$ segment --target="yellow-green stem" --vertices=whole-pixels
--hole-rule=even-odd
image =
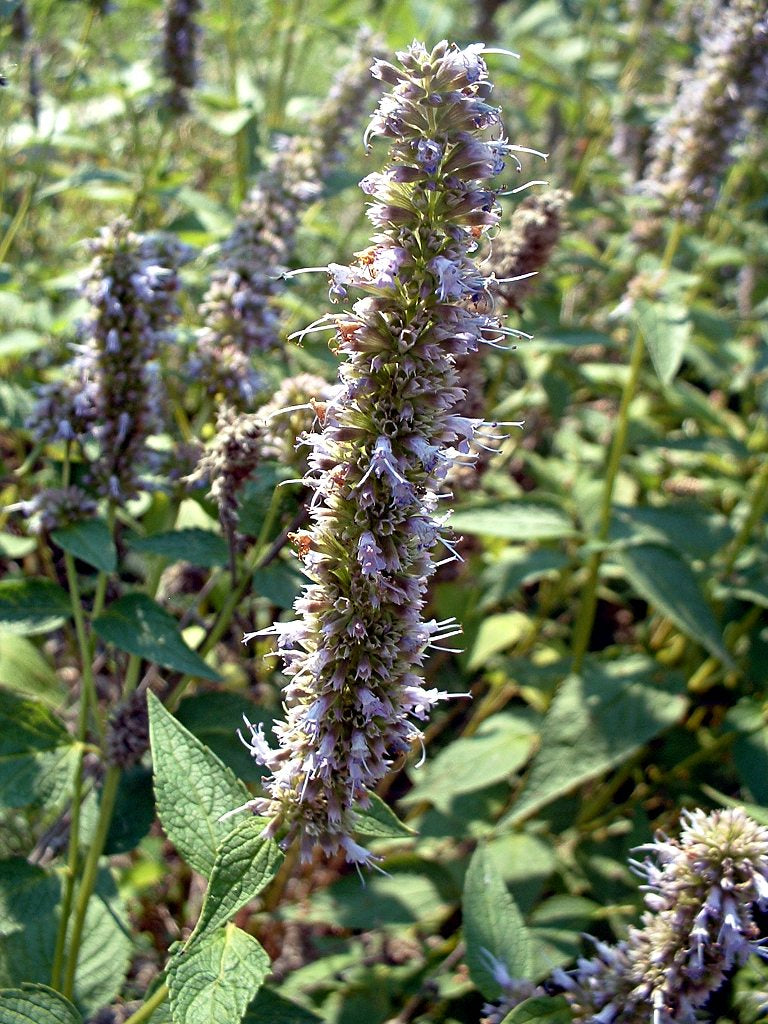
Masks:
[[[105,843],[112,817],[121,771],[120,767],[109,765],[101,793],[99,813],[96,830],[87,854],[82,877],[78,890],[71,933],[69,937],[69,954],[62,992],[68,999],[72,997],[80,947],[87,909],[97,878],[99,862]]]
[[[152,1014],[165,1000],[170,992],[166,983],[162,983],[157,989],[134,1014],[127,1018],[124,1024],[142,1024],[150,1018]]]

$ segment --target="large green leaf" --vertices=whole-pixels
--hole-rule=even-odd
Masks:
[[[270,726],[274,717],[242,694],[218,690],[200,693],[183,699],[176,710],[176,719],[210,749],[244,782],[256,782],[264,776],[266,769],[255,761],[236,733],[245,716],[255,725]]]
[[[20,694],[37,697],[51,705],[60,705],[65,695],[65,690],[55,671],[33,643],[22,636],[0,631],[0,685]]]
[[[543,724],[540,748],[534,759],[529,779],[521,797],[501,824],[521,822],[556,798],[572,792],[576,787],[622,763],[652,738],[678,721],[685,710],[686,700],[682,693],[682,680],[645,657],[632,656],[613,663],[586,662],[582,675],[571,675],[564,681],[551,706]]]
[[[523,501],[504,501],[496,504],[458,510],[451,519],[451,526],[461,533],[508,539],[514,541],[558,539],[575,535],[576,531],[569,517],[555,506]]]
[[[61,878],[19,858],[0,862],[0,933],[3,937],[0,947],[0,986],[18,985],[25,981],[44,983],[50,980],[58,926]],[[83,1012],[92,1013],[112,999],[120,988],[129,961],[131,946],[120,898],[110,873],[104,868],[99,874],[94,893],[88,905],[74,986],[74,1001]]]
[[[568,1004],[563,996],[541,996],[539,997],[532,997],[519,1004],[503,1019],[502,1024],[571,1024],[573,1018]]]
[[[465,879],[462,907],[463,927],[466,950],[466,962],[472,979],[486,998],[497,999],[502,995],[503,989],[494,966],[499,965],[510,978],[526,979],[530,976],[531,963],[530,940],[522,916],[484,847],[480,845],[473,855]]]
[[[615,557],[635,591],[657,610],[667,617],[688,637],[701,645],[726,665],[731,665],[731,658],[723,644],[722,634],[712,611],[703,595],[697,578],[690,566],[676,551],[654,544],[642,544],[617,551]]]
[[[635,546],[638,542],[666,545],[695,559],[707,559],[713,557],[733,537],[733,532],[724,517],[714,515],[701,506],[686,503],[672,505],[637,507],[614,507],[612,515],[610,538]]]
[[[254,999],[250,1004],[243,1019],[243,1024],[320,1024],[320,1018],[302,1007],[284,998],[276,992],[266,986],[262,986]]]
[[[73,1004],[61,994],[45,985],[24,983],[20,988],[0,990],[0,1024],[82,1024],[82,1017]]]
[[[356,833],[371,839],[385,839],[406,838],[415,834],[414,830],[400,821],[392,809],[378,796],[374,793],[368,793],[369,804],[366,808],[356,807],[354,829]]]
[[[131,536],[129,546],[134,550],[163,557],[173,562],[182,561],[207,568],[228,565],[228,548],[226,542],[213,531],[193,527],[185,529],[165,532],[146,537]]]
[[[238,1024],[269,971],[270,963],[268,956],[256,939],[230,924],[214,932],[203,936],[188,949],[175,957],[169,966],[168,979],[173,1024]]]
[[[47,802],[54,805],[65,796],[69,789],[77,763],[77,747],[69,733],[53,712],[39,701],[22,698],[0,689],[0,805],[18,807]]]
[[[200,937],[213,931],[231,919],[239,909],[256,897],[270,883],[283,859],[274,841],[263,837],[264,821],[250,816],[239,821],[222,840],[217,851],[201,913],[191,941],[199,941]]]
[[[106,573],[114,572],[117,566],[117,551],[107,522],[99,517],[75,523],[64,528],[53,531],[50,537],[65,551],[84,562]]]
[[[201,678],[219,681],[220,677],[200,656],[185,643],[175,619],[147,595],[135,593],[124,596],[113,603],[93,623],[94,630],[102,640],[130,653],[170,669]]]
[[[537,730],[530,716],[520,712],[503,712],[492,716],[481,724],[474,735],[455,740],[428,761],[423,769],[412,770],[414,786],[402,802],[407,805],[428,801],[439,809],[447,812],[454,797],[461,794],[473,792],[512,776],[530,757],[537,735]]]
[[[691,331],[691,325],[688,308],[684,303],[675,301],[653,301],[649,299],[639,298],[634,301],[631,313],[631,318],[640,330],[649,352],[655,370],[662,383],[669,384],[675,377],[679,369]]]
[[[221,816],[247,802],[251,798],[248,790],[220,760],[217,756],[186,729],[167,711],[153,694],[149,693],[148,700],[155,792],[158,815],[169,838],[192,867],[207,877],[211,874],[220,842],[236,824],[232,817],[220,822]]]
[[[17,634],[30,635],[48,632],[61,626],[73,612],[68,594],[57,584],[44,578],[0,580],[0,629]]]

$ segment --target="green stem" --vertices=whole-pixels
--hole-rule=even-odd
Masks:
[[[743,548],[747,543],[768,509],[768,460],[764,460],[758,472],[755,488],[753,492],[749,511],[732,543],[727,553],[722,574],[726,576],[733,570],[736,561]]]
[[[87,909],[97,878],[99,862],[105,843],[111,821],[122,769],[114,765],[109,765],[101,794],[99,814],[95,833],[88,851],[78,892],[69,944],[69,958],[62,991],[67,998],[72,998],[75,977],[80,947]]]
[[[164,981],[146,1002],[133,1014],[123,1024],[142,1024],[149,1019],[152,1014],[165,1000],[170,992],[168,986]]]

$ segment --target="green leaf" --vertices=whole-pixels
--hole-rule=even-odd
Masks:
[[[267,770],[255,761],[237,734],[237,729],[241,724],[245,715],[254,725],[270,726],[274,717],[247,698],[238,694],[219,690],[200,693],[182,700],[176,712],[176,719],[210,749],[244,782],[256,782],[263,778]]]
[[[229,560],[227,544],[220,536],[208,529],[191,528],[160,533],[147,537],[132,536],[129,541],[130,548],[136,551],[161,556],[173,562],[182,561],[208,568],[227,565]]]
[[[466,669],[471,672],[475,671],[485,665],[492,656],[512,646],[530,635],[535,626],[532,619],[527,615],[517,610],[496,615],[492,615],[483,619],[467,654]]]
[[[467,534],[501,538],[516,541],[558,539],[575,536],[577,532],[567,515],[555,506],[523,501],[508,501],[456,511],[451,520],[451,526],[458,532]]]
[[[356,807],[354,828],[356,833],[372,839],[390,839],[403,838],[415,835],[415,831],[401,821],[390,807],[376,794],[372,792],[368,794],[370,803],[367,808]]]
[[[0,685],[20,694],[37,697],[53,706],[60,705],[65,696],[65,690],[56,673],[34,644],[22,636],[0,631]]]
[[[0,990],[0,1024],[82,1024],[82,1018],[73,1004],[61,994],[45,985],[24,983],[21,988]]]
[[[532,550],[521,548],[510,548],[494,556],[492,563],[482,572],[481,583],[484,594],[479,606],[480,611],[492,606],[511,596],[517,596],[521,587],[543,577],[556,576],[567,563],[568,559],[562,552],[545,548],[536,548]]]
[[[121,774],[114,808],[104,849],[105,856],[132,851],[149,832],[155,816],[155,809],[152,785],[152,772],[141,765],[134,765]]]
[[[680,678],[649,659],[633,656],[614,663],[586,662],[581,676],[571,675],[563,682],[544,720],[539,751],[535,755],[527,784],[520,799],[500,824],[519,823],[558,797],[568,794],[580,785],[625,762],[649,740],[680,720],[686,706]]]
[[[176,620],[147,595],[135,593],[126,595],[113,603],[93,623],[94,630],[102,640],[130,653],[170,669],[197,677],[220,682],[220,676],[193,650],[183,640]]]
[[[22,558],[34,551],[37,545],[37,540],[33,537],[22,537],[2,531],[0,531],[0,556],[10,559]]]
[[[200,937],[216,929],[233,917],[238,910],[256,897],[270,882],[282,862],[283,857],[273,840],[263,838],[265,822],[261,819],[250,816],[239,821],[223,839],[218,847],[201,913],[190,941],[199,941]]]
[[[57,935],[62,878],[20,858],[0,862],[0,933],[3,937],[0,947],[0,986],[14,986],[26,981],[45,983],[50,979]],[[101,869],[86,914],[73,997],[78,1009],[90,1014],[111,1001],[121,986],[130,956],[131,944],[121,902],[113,879],[107,869]]]
[[[563,966],[573,962],[581,951],[583,934],[594,932],[594,921],[601,908],[596,903],[583,897],[560,894],[551,897],[538,904],[528,921],[533,963],[533,976],[537,978],[549,975],[556,966]]]
[[[277,561],[267,567],[255,571],[252,576],[254,593],[259,596],[265,598],[278,608],[285,609],[292,608],[294,601],[301,590],[308,582],[308,578],[296,564],[283,561]]]
[[[41,702],[22,698],[0,690],[0,805],[18,807],[43,803],[55,804],[67,794],[77,765],[77,747],[63,724]]]
[[[57,584],[44,578],[0,580],[0,629],[17,634],[30,635],[52,631],[62,625],[71,616],[71,603],[68,594]]]
[[[696,576],[688,564],[676,551],[654,544],[642,544],[616,552],[615,557],[635,591],[657,610],[674,622],[684,635],[700,644],[728,667],[733,663],[723,644],[721,632],[710,607],[705,600]]]
[[[521,913],[527,915],[540,898],[542,891],[556,868],[556,858],[551,844],[536,836],[523,832],[516,831],[488,841],[485,847],[487,856],[491,859],[500,877],[509,889]]]
[[[320,1018],[302,1007],[286,999],[268,987],[263,986],[249,1006],[243,1019],[243,1024],[290,1024],[320,1024]]]
[[[634,302],[630,316],[642,334],[650,355],[655,371],[663,384],[670,384],[679,370],[691,331],[691,323],[687,306],[681,302],[668,301],[663,302],[640,298]]]
[[[219,820],[222,815],[248,802],[250,795],[247,789],[220,760],[173,717],[153,694],[148,693],[148,701],[156,803],[160,820],[168,836],[188,863],[199,872],[209,878],[213,868],[219,843],[235,824],[234,819]]]
[[[748,697],[741,700],[729,710],[726,716],[726,724],[737,731],[737,735],[732,747],[735,766],[741,783],[755,800],[762,805],[768,806],[768,739],[762,702]]]
[[[174,1024],[238,1024],[269,971],[270,963],[268,956],[256,939],[230,924],[216,932],[203,937],[186,951],[179,954],[171,961],[168,972],[171,1011]]]
[[[532,997],[519,1004],[503,1019],[502,1024],[571,1024],[573,1018],[567,1001],[563,996],[545,997]]]
[[[682,502],[671,506],[624,507],[614,506],[610,532],[610,538],[632,545],[646,542],[668,546],[695,559],[710,559],[732,538],[733,533],[725,517],[713,514],[701,506]]]
[[[516,712],[503,712],[492,716],[481,724],[474,735],[457,739],[444,748],[421,769],[412,771],[415,785],[402,802],[407,805],[428,801],[441,810],[447,812],[454,797],[481,789],[512,776],[530,757],[538,733],[529,716]]]
[[[117,567],[117,551],[107,522],[99,517],[75,523],[62,529],[54,530],[51,534],[52,539],[65,551],[84,562],[106,573],[114,572]]]
[[[466,945],[466,961],[471,978],[485,997],[493,1001],[502,995],[502,988],[494,975],[493,963],[503,964],[511,978],[529,978],[531,965],[530,941],[522,916],[484,847],[480,845],[473,855],[465,879],[462,909],[464,938]]]

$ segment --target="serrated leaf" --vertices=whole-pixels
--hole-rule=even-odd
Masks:
[[[171,1011],[174,1024],[238,1024],[269,971],[270,965],[269,957],[255,938],[230,924],[219,930],[203,937],[185,952],[177,955],[171,962],[168,972]]]
[[[540,503],[507,501],[485,506],[457,511],[451,519],[451,526],[459,533],[501,538],[516,541],[555,539],[574,536],[577,532],[568,516],[557,507]]]
[[[265,822],[252,816],[239,821],[222,840],[217,850],[202,910],[190,942],[198,942],[200,937],[213,931],[233,917],[237,911],[257,896],[270,882],[282,862],[283,857],[273,840],[263,837]]]
[[[33,643],[22,636],[0,631],[0,685],[23,695],[37,697],[53,706],[59,705],[65,697],[64,687],[56,673]]]
[[[61,994],[45,985],[25,983],[20,988],[0,990],[0,1024],[82,1024],[82,1018],[73,1004]]]
[[[65,727],[48,708],[38,701],[22,698],[10,693],[0,690],[0,803],[5,806],[20,807],[47,802],[53,805],[67,793],[77,764],[77,747]]]
[[[573,1018],[568,1004],[565,998],[561,996],[549,997],[544,996],[540,997],[536,996],[528,999],[518,1005],[503,1019],[502,1024],[571,1024]]]
[[[164,557],[173,562],[182,561],[208,568],[227,565],[229,557],[227,544],[222,538],[212,531],[200,528],[193,527],[185,529],[165,532],[146,537],[131,536],[129,544],[132,550]]]
[[[209,878],[213,868],[219,843],[235,824],[235,819],[218,820],[226,813],[246,803],[251,798],[248,790],[220,760],[217,756],[188,731],[167,711],[153,694],[149,693],[148,700],[155,793],[158,816],[168,836],[182,855],[195,870]]]
[[[61,626],[71,615],[71,603],[68,594],[57,584],[44,578],[0,580],[0,629],[17,634],[30,635],[48,632]]]
[[[480,846],[473,855],[465,879],[462,907],[463,929],[466,946],[466,961],[471,978],[485,997],[492,1000],[498,999],[504,991],[495,976],[494,963],[503,965],[510,977],[524,979],[530,977],[531,959],[529,936],[522,916],[484,847]]]
[[[685,636],[699,643],[728,667],[732,664],[730,656],[723,644],[721,631],[710,607],[703,596],[697,577],[686,561],[676,551],[654,544],[642,544],[618,551],[615,557],[636,592],[657,610],[672,620]]]
[[[650,355],[656,373],[663,384],[670,384],[678,372],[691,332],[691,323],[687,306],[681,302],[655,301],[639,298],[634,302],[630,317],[642,334]]]
[[[27,981],[44,983],[50,980],[57,934],[61,893],[61,877],[18,858],[0,862],[0,933],[4,937],[0,947],[0,985],[11,986]],[[102,869],[87,909],[74,987],[74,1003],[85,1013],[90,1014],[111,1001],[121,986],[130,956],[131,943],[115,883],[107,869]]]
[[[51,536],[55,543],[65,551],[89,565],[107,573],[115,572],[117,565],[117,552],[107,521],[94,517],[51,532]]]
[[[514,712],[502,712],[491,717],[482,723],[474,735],[455,740],[427,762],[424,768],[413,772],[414,787],[403,801],[406,806],[427,800],[439,809],[447,812],[454,797],[466,793],[473,792],[508,778],[529,759],[538,731],[528,716]]]
[[[570,793],[578,786],[627,760],[649,740],[680,720],[688,703],[682,693],[682,679],[647,658],[631,656],[614,663],[587,662],[581,675],[570,675],[561,685],[544,720],[539,750],[534,758],[529,778],[520,798],[501,822],[501,826],[524,820],[556,798]]]
[[[135,593],[120,598],[109,606],[93,623],[94,630],[102,640],[130,653],[170,669],[197,677],[220,682],[220,676],[193,650],[186,644],[181,634],[176,620],[147,595]]]
[[[373,839],[390,839],[403,838],[415,835],[415,831],[401,821],[390,807],[376,793],[369,793],[369,806],[365,808],[355,807],[355,832],[363,836]]]

